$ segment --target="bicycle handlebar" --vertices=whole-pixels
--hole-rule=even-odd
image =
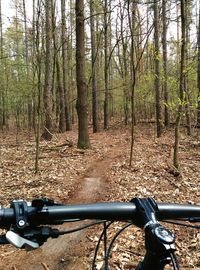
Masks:
[[[24,248],[32,249],[37,248],[45,242],[50,237],[56,238],[60,235],[72,232],[77,230],[61,231],[48,227],[40,226],[46,224],[61,224],[68,221],[73,221],[89,219],[101,220],[101,222],[112,221],[128,221],[145,230],[145,240],[146,254],[143,261],[138,265],[137,269],[147,270],[152,269],[159,270],[163,270],[165,265],[171,261],[175,260],[175,237],[173,233],[161,225],[158,221],[163,221],[171,219],[181,219],[196,222],[200,222],[200,205],[179,204],[169,203],[157,203],[151,198],[135,198],[128,202],[110,202],[86,204],[63,205],[54,203],[54,201],[47,199],[36,199],[29,203],[22,200],[12,201],[10,208],[5,208],[0,205],[0,228],[10,229],[6,234],[0,236],[0,244],[10,243],[19,248]],[[110,252],[110,247],[105,255],[105,269],[108,270],[108,260]],[[174,269],[179,269],[179,267],[174,267]]]
[[[32,225],[52,224],[56,224],[60,222],[64,222],[71,219],[99,219],[111,221],[125,221],[130,220],[134,222],[136,215],[136,205],[132,202],[106,202],[104,203],[85,204],[63,205],[45,205],[40,209],[37,207],[31,206],[27,206],[27,210],[26,217],[28,223]],[[156,216],[157,220],[162,221],[169,219],[189,219],[193,218],[199,221],[200,219],[200,205],[179,204],[163,203],[157,203],[158,209]],[[0,228],[7,227],[11,224],[16,221],[16,212],[14,208],[8,208],[0,207]],[[23,209],[19,209],[22,215]]]

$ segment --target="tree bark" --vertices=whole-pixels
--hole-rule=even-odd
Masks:
[[[187,130],[187,134],[190,135],[192,134],[191,119],[190,103],[190,99],[189,82],[188,71],[187,71],[185,77],[185,83],[186,101],[186,107],[185,105],[186,113]],[[186,71],[187,69],[189,64],[189,47],[190,41],[189,32],[190,20],[189,22],[190,10],[190,5],[188,0],[186,0],[185,4],[186,6],[186,12],[185,17],[186,23],[185,21],[186,27],[186,37],[185,54],[185,61]]]
[[[80,148],[85,149],[90,148],[90,144],[88,128],[88,110],[87,91],[87,87],[85,77],[85,56],[84,35],[85,37],[84,30],[84,0],[76,0],[75,11],[76,9],[76,70],[77,92],[77,103],[76,105],[78,117],[78,145],[77,143],[78,148]]]
[[[160,84],[160,63],[159,38],[159,18],[158,1],[156,0],[154,0],[153,8],[154,10],[154,53],[155,73],[155,78],[154,83],[155,87],[156,105],[156,121],[157,133],[157,137],[160,137],[162,134],[162,118],[161,103]]]
[[[200,128],[200,5],[199,7],[199,15],[198,32],[198,38],[197,42],[198,50],[198,57],[197,62],[198,60],[197,73],[197,83],[198,93],[197,110],[197,127]]]
[[[41,0],[37,0],[37,14],[35,14],[35,10],[34,9],[33,24],[35,25],[34,30],[35,34],[34,39],[35,44],[33,44],[34,48],[33,49],[34,53],[33,55],[35,63],[34,68],[34,76],[37,76],[37,99],[36,118],[37,120],[35,132],[36,138],[36,145],[35,166],[35,173],[36,175],[39,171],[39,165],[40,145],[40,134],[41,114],[41,100],[42,84],[41,80],[42,72],[42,60],[40,48],[40,32],[41,12]],[[33,1],[34,6],[35,8],[35,1]]]
[[[131,8],[131,15],[130,12],[130,5],[128,2],[128,17],[129,25],[131,36],[131,46],[130,51],[131,49],[130,56],[131,76],[131,146],[130,155],[129,166],[132,166],[133,152],[133,148],[135,140],[135,121],[136,123],[135,116],[135,95],[136,77],[136,71],[137,73],[136,66],[137,66],[135,56],[135,39],[134,34],[135,36],[136,20],[136,11],[137,5],[136,3],[132,3]]]
[[[46,24],[45,28],[46,34],[46,42],[45,63],[45,81],[43,97],[44,108],[45,116],[45,122],[44,131],[42,135],[42,138],[46,140],[51,140],[52,138],[52,131],[53,127],[52,118],[52,59],[52,55],[51,51],[52,47],[52,35],[51,31],[52,27],[51,22],[51,2],[49,1],[45,1],[45,14]]]
[[[109,1],[105,0],[104,9],[104,59],[104,77],[105,83],[104,81],[105,88],[104,105],[104,129],[108,129],[108,125],[109,111],[109,85],[108,66],[108,2]]]
[[[173,163],[176,168],[179,169],[180,166],[179,161],[179,145],[180,137],[179,132],[183,106],[184,97],[185,89],[185,59],[186,39],[186,19],[185,0],[180,0],[181,8],[181,53],[180,72],[180,80],[179,91],[180,103],[178,109],[175,125],[175,139],[174,150]]]
[[[66,11],[65,0],[61,0],[61,7],[62,25],[62,56],[63,62],[63,84],[65,96],[65,106],[66,124],[66,130],[69,131],[71,130],[71,123],[69,107],[69,90],[67,84],[67,45],[66,26],[66,18],[65,13]]]
[[[127,56],[128,50],[128,43],[127,38],[128,37],[124,36],[124,20],[125,14],[124,16],[125,7],[126,3],[125,2],[122,8],[120,5],[120,18],[121,22],[120,29],[120,33],[122,41],[122,53],[118,49],[118,54],[119,60],[121,67],[121,76],[123,80],[123,99],[124,115],[124,119],[125,125],[128,125],[129,112],[130,96],[129,90],[128,75],[128,60]],[[122,60],[120,59],[120,55],[122,54]],[[117,32],[116,35],[117,39],[119,39],[119,37],[117,37]]]
[[[94,0],[90,0],[90,17],[91,35],[91,44],[92,62],[92,109],[93,127],[93,132],[95,133],[99,131],[98,114],[98,110],[97,91],[98,91],[97,86],[97,63],[96,58],[97,60],[96,54],[97,56],[96,43],[95,31],[94,16]]]
[[[163,88],[165,105],[164,106],[164,123],[166,127],[169,125],[169,119],[168,100],[168,68],[167,49],[167,26],[166,9],[166,5],[167,1],[166,0],[162,0],[162,20],[163,28],[162,39],[163,57],[163,79]]]
[[[4,84],[4,80],[2,80],[0,90],[0,129],[3,129],[3,127],[6,123],[5,110],[5,101]],[[2,66],[3,52],[3,37],[2,20],[2,15],[1,0],[0,1],[0,36],[0,50],[1,64]],[[2,76],[4,76],[3,73]]]
[[[26,78],[27,84],[30,79],[29,64],[29,59],[28,40],[27,23],[26,9],[26,5],[25,0],[23,0],[23,6],[24,24],[24,36],[25,50],[25,54],[26,72]],[[32,119],[33,119],[32,114],[33,113],[32,106],[32,99],[31,94],[30,92],[30,96],[27,97],[28,109],[28,125],[29,131],[31,130],[33,126]]]
[[[57,110],[58,118],[59,132],[63,133],[66,131],[66,127],[65,108],[65,95],[62,81],[61,77],[61,71],[59,59],[60,53],[59,55],[58,46],[59,48],[58,43],[59,37],[57,31],[56,24],[55,11],[55,7],[54,9],[52,19],[53,29],[53,33],[54,53],[55,57],[56,75],[56,81],[57,81],[56,85],[57,87],[56,88],[57,106],[56,112]]]

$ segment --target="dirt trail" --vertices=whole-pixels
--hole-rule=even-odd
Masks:
[[[75,269],[79,270],[88,269],[84,264],[83,258],[88,250],[87,240],[84,231],[81,231],[73,234],[63,236],[58,239],[49,239],[40,249],[29,252],[18,250],[13,252],[10,256],[6,258],[6,264],[8,268],[0,266],[0,270],[6,269],[23,270],[66,270],[70,269],[71,270]],[[119,141],[115,147],[111,146],[107,152],[105,158],[93,161],[93,164],[89,165],[84,175],[78,179],[70,196],[70,203],[91,203],[100,200],[104,200],[108,189],[108,180],[106,175],[113,162],[120,157],[120,153]],[[68,225],[65,224],[61,227],[66,229]]]

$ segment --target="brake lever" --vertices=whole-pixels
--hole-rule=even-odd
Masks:
[[[6,234],[6,237],[7,241],[13,245],[18,248],[24,248],[28,250],[30,250],[35,249],[39,247],[39,244],[38,243],[27,239],[12,231],[8,231]]]
[[[57,238],[60,234],[59,230],[57,229],[53,229],[49,227],[37,227],[33,228],[27,228],[22,231],[21,230],[19,235],[16,231],[13,231],[12,229],[7,232],[5,236],[6,236],[6,240],[13,245],[18,248],[24,248],[28,250],[30,250],[35,249],[44,244],[44,242],[46,242],[48,238]]]

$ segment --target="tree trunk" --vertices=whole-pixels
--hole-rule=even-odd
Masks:
[[[185,83],[186,101],[186,107],[185,105],[186,112],[187,130],[187,134],[190,135],[192,134],[191,121],[190,101],[189,81],[188,72],[189,71],[187,71],[185,77]],[[189,30],[190,21],[189,23],[190,10],[190,7],[189,2],[190,1],[186,0],[185,4],[186,6],[186,12],[185,16],[186,24],[186,45],[185,52],[185,61],[186,71],[187,69],[189,64],[189,45],[190,43]]]
[[[92,107],[93,125],[93,131],[94,133],[99,131],[98,114],[98,110],[97,91],[98,91],[97,86],[97,63],[96,58],[97,53],[96,46],[95,27],[94,22],[94,0],[91,0],[90,3],[90,16],[91,34],[91,40],[92,66]]]
[[[35,44],[33,44],[34,47],[33,52],[34,50],[33,58],[35,62],[34,69],[34,76],[37,76],[37,100],[36,117],[37,121],[36,126],[36,146],[35,167],[35,173],[36,175],[39,171],[39,165],[40,145],[40,134],[41,114],[41,100],[42,84],[41,80],[42,72],[42,63],[40,47],[40,33],[41,13],[41,0],[37,0],[37,14],[35,14],[34,10],[33,23],[35,25],[34,30],[35,34],[34,39]],[[35,2],[33,2],[34,6],[35,8]],[[37,15],[37,18],[34,16]]]
[[[162,39],[163,57],[163,88],[165,105],[164,106],[164,123],[166,127],[169,125],[169,120],[168,101],[168,68],[167,49],[167,25],[166,2],[167,2],[166,0],[162,0],[162,20],[163,28]]]
[[[35,83],[36,75],[36,70],[35,66],[36,60],[36,11],[35,4],[36,0],[33,0],[32,6],[33,10],[32,19],[32,44],[31,53],[33,76],[33,96],[32,94],[33,101],[33,105],[32,122],[34,131],[36,134],[36,116],[37,118],[36,111],[36,105],[37,101],[36,95],[37,97],[36,88],[36,81]]]
[[[122,61],[121,61],[120,56],[121,55],[120,50],[118,54],[119,60],[119,62],[121,62],[121,71],[122,69],[121,74],[123,81],[123,97],[124,117],[125,125],[128,125],[129,111],[130,96],[129,92],[128,73],[128,60],[127,56],[128,48],[128,44],[127,37],[124,36],[124,15],[125,7],[126,3],[124,3],[123,7],[120,8],[120,18],[121,20],[120,33],[122,41]]]
[[[0,129],[3,129],[3,127],[5,124],[5,101],[4,84],[2,79],[0,90]],[[2,17],[1,4],[1,0],[0,1],[0,36],[1,34],[0,41],[0,50],[1,64],[2,66],[3,50],[3,36],[2,21]],[[2,76],[4,76],[3,73]]]
[[[179,161],[179,142],[180,138],[179,133],[180,124],[182,113],[183,103],[184,99],[185,87],[185,59],[186,39],[186,19],[185,0],[180,0],[181,6],[181,31],[182,35],[181,40],[181,53],[180,72],[180,81],[179,90],[180,102],[176,119],[175,128],[175,135],[174,154],[173,161],[174,165],[178,170],[180,166]]]
[[[197,127],[200,128],[200,4],[199,7],[199,17],[198,34],[197,46],[198,48],[198,58],[197,62],[198,60],[197,75],[197,82],[198,94],[197,111]]]
[[[155,73],[155,79],[154,83],[155,87],[156,105],[156,121],[157,133],[157,137],[160,137],[162,133],[162,120],[161,103],[160,84],[160,61],[159,42],[159,15],[158,2],[159,1],[155,0],[154,1],[153,7],[154,11],[154,51],[155,49],[154,53]]]
[[[51,43],[52,45],[52,35],[51,31],[52,27],[51,22],[51,2],[46,0],[45,5],[46,24],[45,28],[46,34],[46,38],[45,67],[45,81],[43,97],[44,106],[45,118],[45,129],[42,135],[42,137],[46,140],[51,140],[52,138],[52,131],[53,127],[52,120],[52,54],[51,52],[52,48]]]
[[[104,9],[104,59],[104,77],[105,83],[104,81],[105,88],[104,105],[104,129],[107,129],[108,127],[109,109],[109,85],[108,66],[108,4],[107,0],[105,0]]]
[[[131,146],[130,155],[129,166],[132,166],[133,153],[133,149],[135,138],[135,127],[134,129],[135,123],[135,96],[136,76],[136,65],[137,67],[135,56],[135,41],[134,34],[135,36],[136,14],[137,3],[132,3],[131,8],[131,15],[130,12],[130,5],[128,2],[128,18],[131,36],[131,50],[130,54],[131,54],[130,58],[131,74]]]
[[[77,92],[77,103],[76,105],[78,117],[78,145],[77,143],[78,148],[86,149],[90,147],[90,144],[88,128],[88,110],[87,91],[87,87],[85,79],[85,56],[84,35],[85,37],[84,30],[84,0],[76,0],[76,4],[75,8],[76,12],[76,70]]]
[[[58,131],[62,133],[66,131],[66,127],[65,108],[65,95],[62,81],[61,76],[60,64],[59,59],[58,42],[58,35],[56,26],[55,9],[55,7],[52,15],[53,33],[54,53],[55,57],[56,75],[56,90],[57,106],[56,104],[57,109],[56,109],[58,117],[58,124],[59,126]]]
[[[25,0],[23,0],[23,6],[24,24],[24,28],[25,36],[24,40],[25,46],[25,54],[26,72],[26,78],[27,84],[30,79],[29,75],[29,60],[28,45],[28,41],[27,24],[26,7]],[[32,105],[32,100],[29,95],[27,98],[28,108],[28,125],[29,131],[31,130],[33,126],[32,119],[32,112],[33,114]]]
[[[70,4],[69,2],[70,7],[70,11],[69,22],[70,26],[69,31],[69,35],[70,37],[68,41],[68,70],[69,84],[68,84],[71,100],[70,104],[69,105],[70,112],[72,125],[75,123],[75,113],[76,115],[75,109],[75,105],[74,107],[76,93],[75,92],[75,87],[76,89],[74,77],[75,76],[74,67],[74,60],[73,55],[74,49],[73,51],[74,37],[74,32],[75,18],[74,20],[75,14],[75,4],[73,0],[70,0]]]
[[[63,68],[63,84],[65,96],[65,106],[66,124],[66,130],[69,131],[71,130],[71,122],[69,110],[69,90],[67,86],[67,45],[66,26],[66,18],[65,14],[66,10],[65,4],[65,0],[61,0],[61,7],[62,25],[62,50]]]

